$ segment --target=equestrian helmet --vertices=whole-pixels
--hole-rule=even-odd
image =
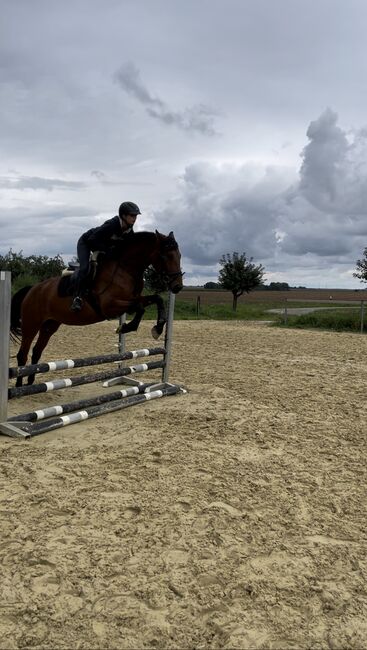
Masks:
[[[122,203],[119,208],[119,216],[121,217],[125,215],[132,215],[136,216],[141,213],[139,208],[135,203],[128,201]]]

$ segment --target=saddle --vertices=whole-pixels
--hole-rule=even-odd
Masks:
[[[62,272],[58,287],[58,295],[61,297],[74,296],[78,284],[79,262],[69,262],[67,266]],[[96,276],[98,265],[98,258],[101,253],[100,251],[96,251],[91,254],[87,279],[88,286],[91,287]]]

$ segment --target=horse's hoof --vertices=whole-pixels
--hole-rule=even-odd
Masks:
[[[161,333],[159,332],[156,326],[154,326],[151,330],[152,337],[156,340],[158,339]]]

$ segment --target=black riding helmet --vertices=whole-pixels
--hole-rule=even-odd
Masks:
[[[119,216],[122,217],[125,215],[132,215],[136,216],[141,213],[139,208],[135,203],[127,201],[122,203],[119,208]]]

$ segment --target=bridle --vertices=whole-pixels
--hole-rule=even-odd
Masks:
[[[172,238],[169,240],[167,240],[163,243],[161,255],[160,253],[159,258],[162,262],[166,262],[167,260],[165,253],[169,253],[169,252],[178,250],[178,245],[176,241]],[[185,273],[181,271],[173,272],[166,271],[162,271],[162,276],[166,278],[169,282],[171,284],[175,279],[183,277]]]

